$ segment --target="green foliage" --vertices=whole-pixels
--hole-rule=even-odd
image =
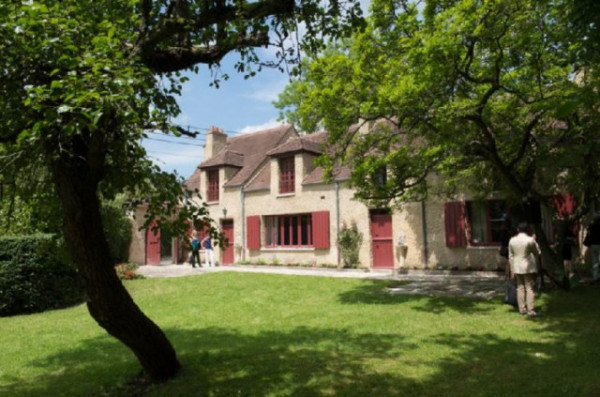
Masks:
[[[349,226],[344,222],[339,233],[339,243],[345,268],[356,268],[359,264],[359,253],[363,238],[363,234],[359,231],[355,221]]]
[[[551,205],[552,195],[567,191],[575,195],[580,206],[572,221],[589,211],[590,204],[600,197],[600,186],[588,183],[600,174],[600,117],[596,107],[600,99],[600,72],[589,50],[592,38],[572,34],[574,2],[569,0],[555,2],[530,0],[517,2],[427,1],[424,10],[411,2],[374,1],[367,29],[349,41],[314,56],[307,64],[304,75],[286,88],[278,103],[284,117],[299,123],[301,129],[307,131],[324,128],[330,132],[330,151],[321,163],[330,169],[341,162],[353,169],[351,183],[357,190],[357,197],[366,201],[409,201],[423,198],[432,192],[450,196],[458,189],[477,192],[479,196],[499,195],[516,203],[529,197]],[[443,176],[444,187],[432,182],[431,174]],[[383,166],[387,171],[387,181],[376,179]]]
[[[132,222],[126,214],[126,208],[122,195],[120,200],[116,200],[103,202],[101,209],[102,221],[107,240],[112,257],[115,263],[121,263],[127,261],[129,257],[129,248],[131,243],[132,233]]]
[[[122,326],[122,315],[110,294],[121,286],[116,279],[108,280],[99,277],[110,259],[100,219],[100,197],[109,201],[123,191],[137,198],[129,203],[147,205],[147,226],[164,228],[165,234],[183,235],[191,223],[208,226],[213,237],[219,234],[207,215],[206,207],[190,200],[191,192],[182,191],[180,177],[162,172],[149,158],[142,144],[147,131],[161,131],[167,134],[182,135],[182,131],[171,124],[180,112],[176,99],[187,79],[181,71],[198,71],[198,63],[218,67],[221,59],[233,51],[241,55],[236,70],[251,77],[256,71],[246,67],[263,64],[253,49],[271,44],[271,37],[280,37],[281,47],[272,66],[280,66],[290,54],[285,47],[291,31],[301,24],[307,27],[304,43],[308,49],[319,49],[323,34],[335,37],[360,25],[359,1],[335,1],[324,5],[320,0],[286,1],[203,1],[41,0],[0,2],[0,155],[1,183],[7,182],[19,190],[16,195],[29,204],[36,200],[54,220],[64,221],[65,239],[75,262],[85,275],[86,286],[101,292],[89,295],[90,314],[115,337],[126,340]],[[171,347],[160,338],[162,332],[150,321],[131,321],[136,331],[153,335],[145,346],[130,346],[138,357],[168,358],[166,362],[152,363],[150,359],[140,359],[144,368],[154,380],[164,380],[177,372],[179,365]],[[48,207],[36,192],[58,196],[61,208],[54,207],[58,200],[50,200]],[[141,316],[136,306],[129,306],[130,316]],[[152,355],[142,354],[142,350],[155,351]],[[122,228],[111,224],[109,228]]]
[[[466,192],[476,198],[503,198],[511,205],[536,200],[553,212],[555,196],[567,192],[574,196],[577,206],[573,214],[554,214],[554,219],[569,224],[582,220],[596,209],[600,198],[600,184],[591,183],[600,176],[600,113],[596,110],[600,99],[600,71],[597,66],[597,20],[581,10],[596,10],[592,2],[526,0],[517,2],[499,1],[426,1],[425,9],[415,3],[373,0],[367,29],[341,45],[337,44],[306,61],[305,74],[288,86],[277,104],[288,119],[299,123],[301,129],[307,131],[323,128],[329,131],[329,150],[319,161],[329,175],[339,164],[352,169],[350,185],[356,189],[355,197],[373,206],[384,206],[425,199],[431,194],[453,199]],[[534,225],[549,269],[559,266],[559,259],[551,249],[540,225]]]
[[[57,234],[61,233],[62,218],[56,215],[60,213],[59,204],[52,189],[45,190],[36,186],[14,186],[14,184],[26,184],[26,180],[20,180],[13,183],[7,183],[3,185],[0,201],[0,235],[11,235],[15,236],[28,234],[43,233]],[[0,177],[0,183],[2,183],[2,177]]]
[[[263,64],[254,51],[254,47],[266,45],[268,31],[276,31],[282,39],[281,48],[271,66],[279,66],[286,60],[293,62],[297,51],[284,49],[284,40],[299,21],[306,23],[309,30],[302,45],[315,50],[321,47],[323,33],[336,38],[362,25],[359,1],[345,1],[325,6],[316,0],[304,1],[297,10],[292,2],[244,2],[228,1],[211,3],[202,1],[174,2],[168,6],[159,1],[144,2],[109,0],[101,3],[90,0],[48,0],[43,2],[10,2],[0,4],[0,50],[3,55],[0,61],[0,161],[3,172],[0,182],[12,183],[18,191],[18,196],[32,208],[58,208],[56,199],[44,201],[39,192],[53,193],[49,186],[61,182],[57,170],[70,162],[82,161],[77,167],[86,170],[90,188],[97,189],[106,200],[126,190],[140,199],[134,203],[149,202],[148,221],[174,234],[184,235],[188,228],[187,221],[211,227],[211,234],[220,244],[223,240],[208,218],[206,208],[194,206],[189,192],[181,192],[182,177],[163,173],[151,161],[141,143],[146,131],[151,130],[178,135],[183,133],[170,122],[180,111],[176,100],[188,78],[179,72],[186,70],[198,71],[196,64],[205,63],[218,68],[221,58],[231,51],[241,55],[236,70],[251,77]],[[41,211],[52,219],[59,219],[54,211]],[[53,230],[37,227],[32,230],[57,231],[54,223]]]
[[[0,237],[0,316],[37,312],[71,305],[82,301],[83,295],[76,271],[70,266],[61,260],[57,254],[60,250],[57,242],[51,235],[35,235],[20,237]]]
[[[34,232],[32,225],[32,208],[25,203],[18,197],[8,199],[0,200],[0,235],[19,235],[28,234]]]

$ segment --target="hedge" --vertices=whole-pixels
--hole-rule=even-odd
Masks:
[[[61,308],[82,302],[84,296],[82,287],[78,279],[77,271],[60,258],[61,251],[55,238],[51,235],[32,235],[17,237],[0,237],[0,316],[38,312],[50,309]]]

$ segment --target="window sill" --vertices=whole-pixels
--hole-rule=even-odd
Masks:
[[[262,252],[312,252],[316,251],[314,247],[263,247],[259,250]]]
[[[493,245],[491,244],[481,244],[479,245],[469,245],[465,248],[472,250],[492,250],[492,249],[496,250],[500,248],[500,244]]]
[[[277,196],[277,198],[282,198],[295,196],[295,192],[289,192],[287,193],[279,193]]]

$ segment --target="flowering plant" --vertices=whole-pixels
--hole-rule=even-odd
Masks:
[[[125,264],[121,264],[116,266],[115,267],[116,272],[119,279],[124,280],[143,279],[145,277],[142,275],[137,273],[137,265],[130,263]]]

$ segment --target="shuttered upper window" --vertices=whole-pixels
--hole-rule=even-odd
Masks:
[[[293,193],[295,190],[295,170],[294,157],[287,157],[279,159],[279,194],[288,193]]]
[[[209,170],[207,173],[207,201],[212,202],[219,202],[219,170]]]

